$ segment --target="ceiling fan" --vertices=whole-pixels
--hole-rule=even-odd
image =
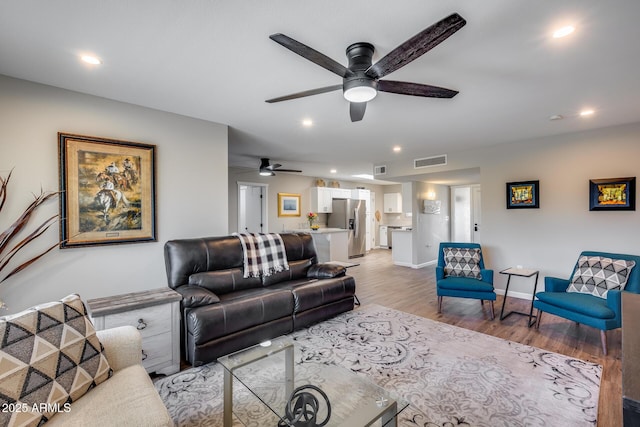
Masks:
[[[386,80],[380,79],[413,61],[447,39],[466,24],[466,20],[456,13],[453,14],[430,26],[394,49],[376,63],[372,64],[374,47],[371,43],[361,42],[351,44],[346,50],[348,61],[348,68],[319,52],[281,33],[270,35],[271,39],[297,54],[342,77],[343,84],[314,89],[266,100],[267,103],[280,102],[342,89],[344,97],[350,104],[350,115],[352,123],[363,119],[367,102],[373,99],[379,91],[407,95],[441,98],[453,98],[459,91],[424,84]]]
[[[301,173],[301,170],[287,169],[283,169],[281,164],[275,163],[272,165],[270,165],[270,160],[267,158],[261,158],[261,162],[259,170],[259,174],[262,176],[274,176],[276,171],[279,172],[290,172]]]

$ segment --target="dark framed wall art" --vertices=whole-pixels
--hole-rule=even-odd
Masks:
[[[589,208],[590,211],[616,210],[626,210],[635,211],[636,177],[624,177],[626,178],[592,179],[589,182],[589,197],[590,201]]]
[[[506,184],[506,204],[508,209],[539,208],[539,180],[533,181],[510,182]]]
[[[156,241],[155,184],[155,146],[146,144],[87,136],[58,133],[59,149],[60,184],[61,248],[152,241]]]

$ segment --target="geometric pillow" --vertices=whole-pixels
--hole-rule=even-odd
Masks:
[[[0,318],[0,406],[9,410],[0,412],[0,425],[19,426],[37,426],[47,421],[58,412],[73,410],[69,405],[92,388],[109,378],[112,372],[92,324],[87,315],[86,309],[80,297],[74,294],[59,301],[36,306],[19,313]]]
[[[444,270],[445,277],[464,277],[473,278],[481,280],[481,272],[480,268],[481,252],[480,248],[463,248],[443,247],[445,265]]]
[[[597,256],[581,256],[578,261],[575,272],[567,289],[567,292],[576,292],[589,294],[606,299],[608,291],[612,289],[616,289],[623,290],[626,284],[631,271],[635,265],[635,261],[620,260]]]

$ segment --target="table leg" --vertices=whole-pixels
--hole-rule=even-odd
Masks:
[[[224,427],[232,427],[233,422],[232,417],[232,398],[233,400],[232,384],[233,378],[231,372],[225,368],[224,373],[224,384],[223,417],[223,423]]]
[[[535,295],[537,288],[538,279],[539,273],[536,273],[532,296],[531,301],[529,317],[528,322],[528,327],[531,328],[535,323],[537,319],[537,316],[533,316],[533,311],[534,305]],[[532,323],[532,318],[534,319]]]
[[[294,350],[293,346],[290,346],[285,349],[285,395],[288,400],[291,396],[294,389]]]
[[[383,427],[397,427],[397,403],[395,400],[381,416],[381,422]]]
[[[510,282],[512,275],[510,274],[508,274],[508,278],[502,304],[500,315],[500,320],[502,320],[508,316],[509,315],[505,316],[503,315],[506,301],[509,287]]]

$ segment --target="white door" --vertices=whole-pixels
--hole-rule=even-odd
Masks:
[[[480,185],[473,185],[469,186],[457,186],[451,187],[451,231],[452,241],[457,242],[471,242],[480,243],[482,219],[481,216],[481,190]]]
[[[473,223],[471,228],[472,238],[472,242],[477,243],[481,243],[482,220],[481,213],[481,189],[479,185],[475,185],[471,187],[472,211],[472,221]]]
[[[257,233],[266,232],[268,229],[266,221],[267,217],[266,214],[267,186],[263,184],[238,183],[238,232],[246,232]]]

